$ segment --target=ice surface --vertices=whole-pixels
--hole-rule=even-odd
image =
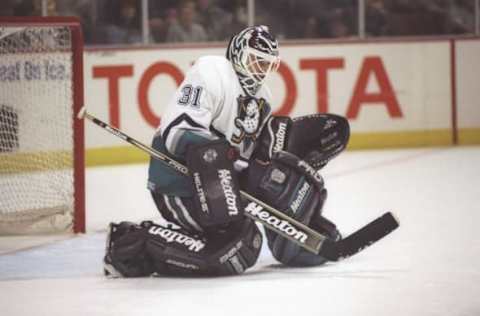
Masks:
[[[308,315],[364,316],[446,315],[471,316],[480,315],[480,238],[477,233],[480,222],[480,147],[346,152],[329,164],[323,172],[330,193],[324,214],[338,224],[342,232],[348,234],[386,211],[395,212],[402,226],[385,239],[359,254],[342,262],[314,268],[285,268],[276,264],[264,246],[258,265],[242,276],[219,278],[174,278],[104,279],[101,263],[104,249],[106,224],[110,221],[158,219],[154,206],[145,188],[146,164],[111,168],[92,168],[87,171],[87,234],[79,236],[47,237],[35,238],[29,248],[20,251],[15,249],[29,247],[24,238],[1,237],[0,245],[0,315],[7,315],[250,315]]]

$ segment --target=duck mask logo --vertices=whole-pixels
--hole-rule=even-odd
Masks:
[[[236,133],[232,137],[231,141],[239,145],[242,141],[246,148],[250,147],[255,141],[258,136],[260,128],[261,128],[267,116],[270,111],[270,107],[264,98],[257,99],[252,97],[239,96],[237,99],[238,105],[238,114],[234,121],[235,125],[238,129]]]

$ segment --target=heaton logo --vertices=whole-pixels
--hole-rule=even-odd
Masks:
[[[166,263],[177,266],[183,268],[191,270],[199,270],[199,267],[196,265],[188,263],[186,263],[171,259],[167,259],[166,262]]]
[[[275,152],[280,151],[284,149],[286,133],[287,125],[286,123],[280,122],[278,128],[277,132],[275,134],[275,144],[273,148],[273,152]]]
[[[275,228],[280,232],[287,235],[292,237],[300,243],[305,244],[308,237],[306,233],[302,231],[300,231],[287,221],[280,219],[266,210],[262,207],[254,202],[251,202],[246,206],[245,211],[261,221],[267,223],[271,226]]]
[[[221,169],[217,171],[220,179],[220,183],[222,187],[228,208],[229,212],[227,213],[231,216],[236,215],[239,213],[237,206],[237,196],[233,191],[232,182],[232,178],[230,170],[226,169]]]
[[[302,168],[303,169],[317,181],[317,182],[322,184],[323,186],[323,179],[319,172],[306,162],[302,160],[301,159],[298,163],[298,167]]]
[[[310,188],[310,185],[306,182],[305,182],[300,190],[298,191],[297,196],[293,203],[291,205],[291,210],[294,212],[292,213],[296,213],[296,212],[304,200],[305,197],[307,193]]]
[[[190,251],[197,252],[201,251],[205,247],[205,243],[201,240],[196,239],[173,230],[158,226],[153,226],[148,230],[149,234],[156,235],[161,237],[168,242],[174,242],[186,246]]]
[[[205,193],[202,187],[202,183],[200,178],[200,174],[196,171],[193,175],[194,183],[201,206],[202,211],[208,214],[209,213],[209,209]]]

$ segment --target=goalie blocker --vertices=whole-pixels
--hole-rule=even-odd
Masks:
[[[211,228],[215,230],[222,226],[226,226],[230,223],[243,219],[243,208],[240,202],[240,189],[237,174],[234,168],[233,163],[237,155],[234,149],[224,140],[216,140],[198,145],[190,145],[187,151],[187,165],[189,169],[193,180],[194,194],[192,199],[193,204],[189,211],[203,229],[207,230]]]

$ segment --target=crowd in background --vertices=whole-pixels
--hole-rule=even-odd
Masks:
[[[0,0],[0,15],[30,16],[39,15],[75,15],[81,19],[86,43],[91,45],[114,44],[225,41],[234,33],[248,25],[247,0],[148,0],[148,39],[144,38],[142,31],[142,0]],[[424,35],[475,34],[475,3],[480,0],[364,0],[365,8],[363,33],[365,37]],[[256,0],[254,10],[254,23],[270,25],[272,31],[279,39],[301,39],[358,37],[361,33],[359,29],[359,0]]]

